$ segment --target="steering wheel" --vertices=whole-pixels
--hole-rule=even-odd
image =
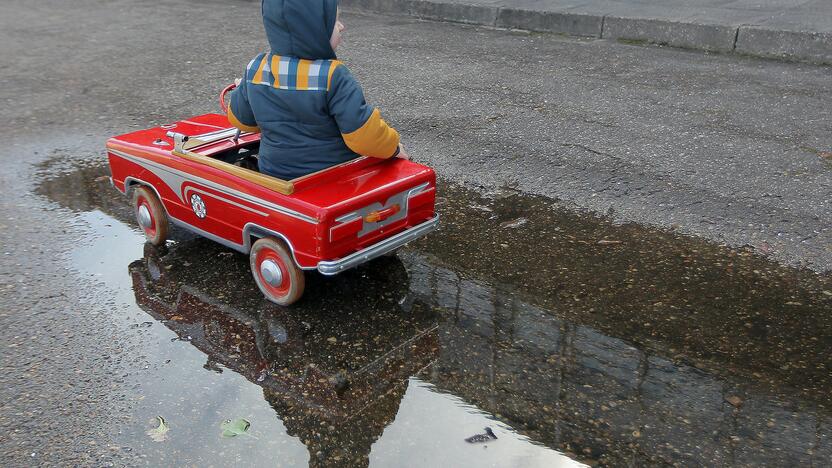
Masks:
[[[238,86],[234,83],[233,83],[223,88],[219,95],[219,100],[220,108],[222,109],[223,113],[227,113],[228,107],[225,101],[225,96]]]

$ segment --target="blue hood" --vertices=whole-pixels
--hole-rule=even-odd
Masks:
[[[292,56],[311,60],[324,59],[335,59],[336,55],[330,44],[330,39],[336,20],[338,0],[263,0],[261,7],[266,34],[273,54],[284,56]]]

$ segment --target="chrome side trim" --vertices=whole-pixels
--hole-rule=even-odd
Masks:
[[[244,254],[248,254],[248,251],[244,245],[238,244],[220,237],[196,227],[188,223],[173,217],[168,214],[168,218],[176,225],[191,231],[199,235]]]
[[[318,263],[317,269],[321,274],[328,275],[333,275],[341,272],[361,264],[398,248],[409,242],[421,237],[434,230],[438,227],[439,215],[437,215],[433,218],[389,238],[383,240],[371,246],[338,260],[330,261],[323,261]]]
[[[335,219],[335,222],[339,224],[345,223],[353,220],[361,216],[356,212],[352,212],[347,214],[346,214],[339,217]],[[338,226],[334,226],[332,227],[336,227]]]
[[[247,255],[251,249],[251,236],[264,237],[268,235],[277,237],[284,241],[288,245],[294,261],[297,266],[303,270],[314,270],[316,267],[304,267],[300,266],[295,253],[295,248],[289,239],[285,235],[263,227],[255,223],[247,223],[243,228],[243,243],[239,244],[222,238],[169,215],[166,208],[165,213],[172,223],[206,238],[237,251]],[[137,183],[151,188],[156,194],[160,201],[162,200],[155,188],[150,184],[137,178],[127,177],[125,180],[125,194],[128,187],[133,183]]]
[[[126,195],[130,186],[134,184],[134,183],[151,188],[165,209],[167,214],[167,209],[164,205],[164,201],[160,195],[157,189],[151,184],[143,180],[130,176],[125,178],[124,184],[125,190],[123,193]]]
[[[173,186],[176,182],[171,179],[170,175],[181,178],[185,181],[197,182],[225,194],[237,197],[257,205],[312,224],[319,224],[317,219],[259,198],[220,185],[202,178],[154,162],[143,158],[138,157],[113,149],[106,150],[115,155],[131,161],[144,167],[152,172],[162,179],[175,193],[182,197],[181,180],[178,188]],[[167,173],[167,175],[160,175],[152,169],[155,169]]]
[[[409,198],[418,194],[426,190],[430,185],[431,184],[427,182],[422,184],[421,184],[408,191],[407,196]]]
[[[259,237],[274,236],[284,241],[288,245],[294,261],[296,265],[303,270],[312,270],[316,267],[302,267],[299,263],[297,259],[294,246],[286,236],[278,232],[263,227],[254,223],[246,223],[243,229],[243,244],[246,253],[250,251],[252,246],[251,239],[252,236]]]
[[[225,239],[203,230],[186,222],[173,217],[167,213],[167,209],[165,209],[166,214],[171,221],[178,226],[186,229],[244,254],[248,254],[251,249],[251,236],[262,237],[270,235],[280,238],[289,246],[293,259],[298,267],[304,270],[312,270],[316,267],[301,267],[297,259],[294,246],[286,236],[278,232],[263,227],[255,223],[247,223],[243,228],[243,243],[239,244]],[[137,178],[129,177],[125,179],[125,194],[128,187],[133,183],[137,183],[149,187],[154,191],[161,201],[158,191],[150,184]]]
[[[186,187],[184,193],[184,194],[187,199],[189,191],[197,192],[206,196],[223,201],[231,205],[233,205],[245,210],[258,214],[262,216],[268,216],[268,213],[263,212],[238,203],[233,201],[206,191],[197,188],[191,187]]]

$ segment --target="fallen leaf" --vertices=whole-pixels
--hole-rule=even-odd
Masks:
[[[160,416],[156,416],[156,419],[159,425],[155,428],[150,429],[145,433],[152,438],[154,441],[159,442],[165,441],[167,437],[166,435],[169,430],[169,427],[166,423],[165,419]]]
[[[109,181],[110,177],[105,175],[106,176],[100,176],[94,179],[95,182],[108,181]]]
[[[500,227],[503,228],[516,228],[521,226],[527,223],[529,221],[525,218],[521,217],[513,220],[500,223]]]
[[[250,427],[250,423],[247,419],[239,418],[241,419],[232,420],[228,419],[221,424],[222,434],[223,437],[235,437],[241,435],[246,434]]]
[[[493,212],[493,210],[489,207],[473,203],[474,204],[469,204],[469,207],[478,210],[486,212]]]

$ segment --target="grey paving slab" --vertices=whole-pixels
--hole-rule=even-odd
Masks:
[[[760,18],[754,22],[748,20],[746,24],[787,31],[800,31],[826,33],[832,33],[832,3],[828,0],[808,0],[810,1],[795,2],[800,4],[792,7],[779,9],[769,9],[765,10],[767,14],[764,18]]]
[[[712,51],[729,52],[736,50],[743,54],[832,64],[832,1],[828,0],[340,0],[345,7],[388,13],[410,15],[422,18],[581,36],[598,37],[616,40],[649,42],[679,47]]]

